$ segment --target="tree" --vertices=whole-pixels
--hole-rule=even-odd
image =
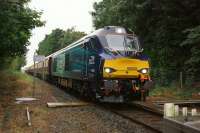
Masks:
[[[48,35],[46,35],[45,39],[39,43],[39,48],[37,52],[38,54],[47,56],[48,55],[49,55],[63,48],[76,41],[82,37],[85,36],[85,33],[77,31],[76,32],[74,28],[71,28],[64,31],[60,29],[56,29],[52,31],[53,32]]]
[[[198,27],[193,27],[195,28],[185,30],[184,33],[188,34],[187,35],[186,39],[181,43],[181,46],[186,48],[190,54],[189,58],[187,59],[189,60],[184,61],[185,67],[186,65],[185,70],[188,75],[189,75],[188,80],[193,81],[200,81],[200,75],[199,77],[200,69],[199,70],[200,62],[200,26],[196,26]]]
[[[196,62],[198,62],[198,48],[190,47],[182,44],[184,40],[186,41],[191,34],[195,35],[191,32],[187,34],[184,31],[188,29],[192,29],[199,26],[200,24],[200,19],[199,15],[200,11],[200,0],[175,0],[171,1],[167,0],[127,0],[105,0],[94,4],[94,12],[92,12],[94,26],[97,28],[103,27],[107,25],[118,25],[123,26],[128,29],[132,29],[144,42],[143,46],[145,50],[144,52],[149,55],[151,59],[152,69],[152,74],[154,78],[158,77],[160,79],[164,79],[160,82],[163,84],[168,84],[173,80],[178,78],[178,72],[188,70],[188,63],[186,62],[191,62],[191,59]],[[195,69],[198,69],[197,64],[191,68],[193,71],[190,70],[194,76]]]
[[[53,30],[51,34],[45,36],[45,39],[39,43],[39,48],[37,52],[38,54],[47,56],[48,55],[60,49],[61,45],[61,40],[64,36],[64,31],[60,29],[56,29],[54,30]]]
[[[25,59],[26,61],[25,56],[18,56],[16,57],[11,59],[11,62],[9,64],[9,68],[13,70],[20,70],[22,66],[24,66],[26,64]]]
[[[63,48],[76,41],[86,35],[86,33],[78,31],[77,32],[73,26],[72,28],[70,28],[65,31],[64,36],[61,40],[61,48]]]
[[[31,30],[35,28],[36,27],[41,26],[44,24],[40,20],[41,13],[31,9],[27,6],[28,1],[30,0],[1,0],[0,3],[0,51],[1,49],[0,56],[0,61],[1,67],[6,61],[7,63],[7,59],[12,59],[11,57],[15,58],[17,56],[22,56],[26,53],[27,49],[26,46],[30,44],[29,43],[28,39],[30,38],[31,34]]]

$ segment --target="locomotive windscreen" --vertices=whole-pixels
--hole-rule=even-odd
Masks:
[[[140,50],[140,45],[137,37],[133,36],[129,36],[122,34],[108,34],[105,36],[106,44],[105,43],[104,48],[108,49],[112,51],[116,51],[122,54],[123,55],[128,55],[125,53],[135,52],[139,52]]]

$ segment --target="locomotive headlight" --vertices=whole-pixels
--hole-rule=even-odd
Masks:
[[[104,69],[106,73],[110,73],[111,71],[111,69],[110,68],[106,68]]]
[[[148,69],[146,68],[144,68],[139,71],[143,74],[147,74],[148,73]]]
[[[125,29],[123,28],[119,28],[121,27],[117,28],[116,27],[115,32],[120,34],[125,33],[126,33]]]
[[[104,68],[104,71],[107,73],[111,73],[116,71],[112,68]]]

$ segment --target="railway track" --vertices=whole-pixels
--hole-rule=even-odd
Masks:
[[[95,104],[97,103],[92,103],[90,104],[100,108],[111,112],[121,117],[122,118],[129,120],[131,122],[136,123],[143,126],[151,131],[159,133],[163,132],[164,123],[163,116],[163,105],[170,102],[180,106],[184,106],[186,105],[189,107],[199,107],[200,103],[200,100],[180,100],[176,101],[173,100],[169,101],[157,101],[153,102],[150,104],[142,102],[134,102],[127,104],[113,104],[103,103]],[[63,87],[58,87],[58,88],[63,90],[67,93],[74,95],[74,93],[62,88]],[[75,94],[75,97],[80,98],[80,100],[82,100],[88,102],[88,99],[82,98],[78,95],[77,97]],[[154,108],[153,106],[154,104]]]
[[[121,117],[130,121],[131,122],[136,123],[143,126],[148,129],[154,132],[158,133],[162,133],[163,129],[163,117],[162,113],[155,111],[155,110],[145,106],[146,105],[139,104],[141,105],[135,104],[124,104],[126,105],[118,104],[113,105],[107,104],[105,104],[100,107],[102,107],[107,110],[108,110],[113,113]]]
[[[102,109],[109,111],[121,117],[122,118],[134,123],[136,123],[143,126],[147,129],[154,132],[158,133],[162,133],[163,131],[164,124],[163,115],[163,104],[169,102],[169,101],[168,101],[161,101],[150,104],[142,102],[134,102],[127,104],[117,104],[99,103],[100,104],[93,103],[90,105],[96,105]],[[189,101],[185,100],[187,101],[171,101],[170,102],[180,105],[191,105],[189,106],[199,105],[199,101]],[[88,101],[88,99],[81,98],[81,100]]]
[[[143,126],[148,129],[154,132],[158,133],[162,133],[163,121],[163,114],[162,110],[158,110],[149,106],[146,105],[141,102],[135,102],[127,104],[111,103],[91,103],[91,105],[95,105],[100,108],[115,114],[121,117],[130,121],[131,122],[136,123]],[[87,101],[88,103],[88,99],[81,98],[81,100]],[[65,92],[68,93],[70,92]]]

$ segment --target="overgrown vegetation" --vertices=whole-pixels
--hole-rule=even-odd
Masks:
[[[6,75],[12,77],[14,77],[16,79],[22,80],[26,82],[32,83],[33,81],[33,77],[30,76],[25,73],[19,72],[21,71],[11,70],[7,70],[3,72],[6,72]]]
[[[13,69],[19,69],[24,62],[25,62],[25,58],[24,57],[27,50],[26,46],[30,44],[29,43],[28,39],[30,38],[31,34],[31,30],[35,28],[36,27],[41,26],[44,24],[40,20],[41,13],[31,9],[27,6],[27,3],[31,0],[1,0],[0,3],[0,52],[0,69],[6,68],[10,67],[10,64],[12,64],[11,67],[12,69],[15,65],[16,67]]]
[[[46,35],[45,39],[39,43],[39,48],[37,52],[38,54],[47,56],[48,55],[52,54],[54,52],[63,48],[76,41],[82,37],[86,35],[84,32],[77,31],[76,32],[74,28],[70,28],[65,31],[60,29],[56,29],[52,31],[53,32],[48,35]]]
[[[123,26],[130,30],[133,30],[141,39],[143,43],[143,47],[145,48],[145,53],[150,56],[151,60],[152,70],[152,76],[155,81],[161,85],[170,85],[174,80],[178,81],[179,77],[179,72],[182,71],[186,82],[193,82],[200,81],[199,73],[200,59],[200,0],[175,0],[171,1],[167,0],[124,0],[104,0],[94,4],[95,11],[91,13],[93,17],[93,21],[95,28],[103,27],[109,25],[116,25]]]
[[[185,88],[179,89],[181,88],[176,88],[175,86],[171,86],[165,87],[161,86],[157,86],[151,91],[150,92],[150,96],[162,97],[164,98],[175,99],[179,100],[180,99],[194,99],[196,97],[194,96],[192,95],[197,94],[197,95],[196,99],[197,97],[199,100],[198,92],[199,94],[199,89],[197,88]]]
[[[16,95],[21,91],[24,89],[27,89],[27,87],[32,85],[33,79],[29,76],[23,73],[18,71],[8,70],[3,70],[5,71],[0,71],[0,75],[4,75],[0,77],[0,114],[1,112],[1,106],[4,107],[6,107],[10,105],[11,104],[15,104],[10,100],[14,100]]]

